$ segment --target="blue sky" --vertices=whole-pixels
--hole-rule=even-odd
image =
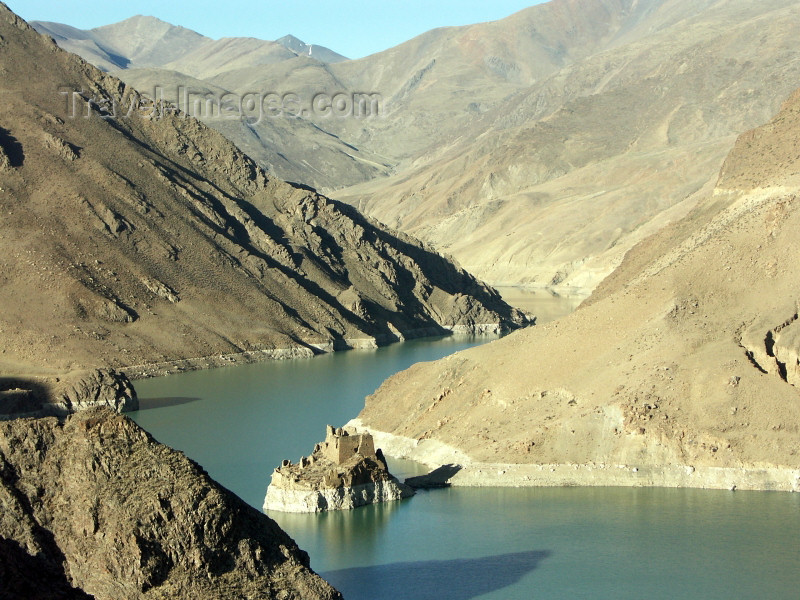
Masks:
[[[358,58],[394,46],[432,28],[449,25],[461,25],[499,19],[544,0],[379,0],[369,3],[310,0],[140,0],[113,2],[98,2],[94,0],[5,0],[11,9],[27,20],[55,21],[86,29],[120,21],[136,14],[151,15],[174,24],[184,26],[214,38],[229,36],[248,36],[266,39],[275,39],[290,33],[309,43],[323,45],[352,58]]]

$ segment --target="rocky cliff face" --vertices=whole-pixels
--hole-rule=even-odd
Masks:
[[[342,597],[309,569],[308,557],[274,522],[210,480],[201,468],[183,455],[158,443],[131,421],[106,409],[95,409],[60,422],[54,418],[15,420],[0,425],[0,596],[14,598],[45,597],[115,599],[152,598],[250,598],[312,600]]]
[[[800,131],[800,97],[796,93],[769,124],[741,136],[725,163],[717,186],[688,217],[643,241],[579,309],[567,318],[431,363],[418,365],[388,380],[367,402],[361,418],[365,425],[397,437],[379,440],[385,450],[440,464],[452,462],[468,466],[453,476],[453,483],[516,485],[665,485],[800,490],[800,393],[798,389],[798,338],[796,328],[800,287],[795,266],[800,262],[800,189],[797,141]]]
[[[302,458],[297,465],[287,460],[273,472],[264,503],[264,509],[286,512],[314,512],[349,509],[370,504],[403,499],[414,495],[413,489],[401,483],[389,473],[384,457],[380,449],[375,449],[372,436],[368,433],[351,433],[328,426],[326,438],[322,444],[318,444],[310,456]]]
[[[0,87],[4,100],[0,109],[0,269],[4,277],[0,292],[1,370],[22,374],[33,365],[63,370],[82,366],[116,367],[249,353],[250,358],[273,356],[285,350],[317,351],[388,342],[404,336],[446,332],[446,328],[513,327],[524,320],[492,290],[435,252],[404,235],[391,232],[352,209],[308,189],[273,180],[225,138],[194,120],[140,100],[132,89],[65,52],[0,5]]]
[[[0,377],[0,420],[20,417],[65,416],[79,410],[103,407],[118,412],[138,410],[138,399],[135,391],[126,375],[110,369],[96,369],[94,370],[73,372],[57,377],[16,378],[12,377]]]

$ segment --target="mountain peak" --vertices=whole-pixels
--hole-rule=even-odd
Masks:
[[[321,62],[333,63],[347,60],[347,58],[323,46],[307,44],[300,39],[293,35],[288,34],[274,41],[300,56],[304,55],[315,59]]]
[[[292,34],[288,34],[275,41],[278,43],[284,44],[291,43],[295,43],[305,45],[305,43],[301,40]]]

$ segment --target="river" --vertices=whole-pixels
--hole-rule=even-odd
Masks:
[[[535,489],[458,489],[427,491],[405,501],[322,515],[269,514],[311,555],[312,567],[343,592],[346,600],[597,599],[722,599],[741,598],[798,599],[800,592],[800,494],[659,489],[597,488]],[[205,467],[211,476],[257,508],[261,506],[272,469],[286,457],[296,461],[324,437],[325,424],[342,425],[361,410],[364,397],[376,389],[386,377],[417,362],[431,360],[489,340],[483,336],[406,341],[377,350],[336,353],[310,359],[237,366],[136,382],[144,409],[130,415],[160,441],[181,450]],[[412,462],[390,461],[390,466],[400,477],[420,471]],[[555,297],[563,308],[554,308],[548,319],[574,308],[574,304]],[[541,305],[542,296],[530,300]]]

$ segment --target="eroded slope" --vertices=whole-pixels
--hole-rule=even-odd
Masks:
[[[650,484],[797,488],[800,463],[800,392],[797,387],[797,304],[800,294],[796,266],[800,260],[800,199],[797,178],[800,167],[796,144],[800,130],[800,97],[795,93],[772,123],[740,137],[724,166],[715,192],[701,200],[697,208],[681,221],[639,244],[585,305],[566,318],[430,364],[419,365],[388,380],[368,401],[360,419],[369,427],[418,441],[406,442],[406,450],[427,439],[450,445],[461,462],[542,465],[581,465],[565,475],[555,467],[536,472],[540,483]],[[524,484],[526,480],[494,470],[483,472],[496,483]]]
[[[46,597],[86,598],[80,590],[99,600],[143,598],[247,598],[312,600],[342,598],[338,593],[310,570],[308,556],[271,520],[211,480],[201,468],[180,453],[159,444],[130,420],[103,409],[74,415],[62,423],[53,418],[0,423],[0,555],[4,558],[0,574],[4,597],[21,597],[36,589],[36,582],[17,576],[36,569],[51,587],[39,590]]]

